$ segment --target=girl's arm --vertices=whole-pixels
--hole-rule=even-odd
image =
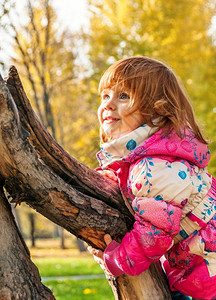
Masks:
[[[103,257],[107,268],[114,276],[118,276],[124,273],[131,275],[138,275],[147,269],[153,261],[157,261],[173,244],[173,238],[179,231],[180,218],[182,213],[180,208],[168,203],[165,201],[152,198],[141,197],[135,199],[133,202],[133,206],[136,212],[134,227],[132,231],[127,233],[120,244],[114,241],[111,242],[105,250]]]
[[[114,276],[118,276],[124,273],[131,275],[138,275],[149,267],[152,262],[158,260],[173,244],[173,239],[180,229],[180,221],[182,213],[181,209],[184,205],[184,200],[190,196],[193,186],[190,179],[190,174],[186,164],[179,162],[169,164],[162,160],[147,158],[147,159],[139,161],[130,174],[129,183],[136,198],[134,200],[132,204],[135,214],[135,223],[132,231],[127,233],[120,244],[114,241],[111,242],[105,250],[103,257],[107,268]],[[175,203],[170,201],[175,198]],[[158,195],[163,195],[163,198]]]

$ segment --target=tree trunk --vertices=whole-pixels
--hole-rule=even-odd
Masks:
[[[15,67],[11,67],[7,83],[1,82],[0,91],[0,174],[4,181],[4,187],[14,203],[20,203],[24,201],[43,215],[94,247],[104,249],[105,245],[103,239],[104,233],[109,233],[115,240],[120,241],[124,234],[132,228],[133,219],[120,194],[117,184],[85,166],[74,159],[58,144],[40,123],[32,109],[26,96]],[[124,299],[133,300],[147,299],[158,300],[171,299],[166,280],[158,264],[154,264],[140,276],[132,277],[124,275],[117,278],[108,278],[113,290],[116,299]],[[16,277],[16,273],[12,268],[13,276]],[[28,276],[27,271],[22,277]]]
[[[65,249],[66,248],[65,245],[65,238],[64,229],[61,227],[59,227],[60,241],[61,241],[60,245],[61,249]]]
[[[34,248],[35,246],[35,217],[33,213],[29,213],[31,214],[28,214],[30,226],[30,231],[31,247]]]
[[[80,252],[86,252],[87,250],[86,244],[80,239],[78,237],[77,239],[76,243],[77,241],[77,246]]]
[[[30,259],[30,255],[27,247],[19,231],[12,213],[11,208],[4,195],[1,183],[0,194],[0,209],[1,213],[0,218],[0,229],[1,227],[0,242],[1,247],[0,256],[0,299],[5,300],[26,299],[24,300],[31,299],[38,300],[47,299],[51,300],[55,299],[50,290],[41,283],[38,270]]]

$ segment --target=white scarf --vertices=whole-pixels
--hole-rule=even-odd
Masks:
[[[106,143],[102,144],[101,150],[97,154],[97,158],[101,167],[102,168],[106,168],[106,166],[114,162],[115,161],[120,160],[124,157],[128,155],[134,149],[139,146],[159,129],[155,128],[152,128],[146,125],[141,125],[143,126],[139,127],[133,131],[121,137]]]

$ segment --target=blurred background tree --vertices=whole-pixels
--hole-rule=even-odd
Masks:
[[[79,33],[70,31],[61,27],[58,22],[56,13],[53,8],[51,0],[26,0],[26,5],[23,12],[26,21],[22,22],[20,16],[15,17],[16,11],[16,7],[13,0],[7,0],[7,4],[1,6],[1,11],[5,11],[5,22],[0,24],[11,38],[11,42],[13,50],[10,60],[17,67],[27,94],[31,100],[35,111],[43,124],[63,147],[71,153],[71,155],[92,167],[96,166],[95,148],[93,152],[91,145],[98,143],[98,132],[96,124],[97,118],[96,112],[88,99],[88,88],[84,83],[85,70],[80,57],[80,51],[83,53],[82,49],[84,41],[82,32]],[[88,153],[92,152],[92,158]]]
[[[95,151],[90,152],[94,145],[93,139],[97,139],[98,134],[94,122],[92,127],[91,123],[96,118],[96,113],[91,107],[86,99],[83,86],[78,74],[82,74],[83,68],[79,62],[78,51],[75,45],[80,41],[81,42],[80,34],[75,34],[68,31],[59,29],[55,12],[52,7],[49,0],[43,0],[33,1],[27,0],[25,10],[26,22],[16,24],[14,11],[15,7],[13,3],[8,0],[7,4],[2,7],[2,13],[6,18],[4,28],[11,37],[13,49],[13,54],[10,61],[18,68],[26,91],[38,116],[43,124],[50,132],[57,141],[76,158],[92,166],[95,160]],[[48,228],[47,221],[26,208],[23,212],[27,214],[29,223],[30,236],[33,247],[35,244],[35,240],[38,235],[37,230],[42,219],[44,227]],[[61,237],[61,247],[64,248],[64,233],[59,226],[57,232]],[[41,236],[45,235],[41,230]],[[9,7],[6,11],[5,7]]]
[[[10,60],[18,69],[27,93],[32,102],[34,108],[44,125],[64,148],[75,158],[93,168],[97,166],[95,155],[99,148],[97,110],[100,101],[97,90],[99,79],[106,68],[115,61],[126,56],[139,55],[144,55],[162,60],[172,67],[177,76],[181,78],[192,101],[195,112],[200,123],[204,125],[204,132],[211,143],[210,147],[212,155],[209,167],[210,172],[216,177],[216,31],[215,0],[183,0],[179,1],[165,0],[87,0],[89,24],[87,29],[74,32],[72,28],[62,30],[52,0],[27,0],[22,16],[15,17],[16,8],[13,0],[5,0],[0,5],[0,25],[10,38],[13,51]],[[25,17],[25,22],[20,21]],[[3,66],[5,61],[0,61]]]
[[[212,21],[215,20],[215,9],[216,1],[210,0],[183,0],[179,1],[165,0],[135,0],[117,0],[111,1],[89,0],[90,20],[90,26],[88,38],[89,44],[89,59],[93,70],[91,75],[92,89],[96,86],[104,70],[113,62],[126,56],[141,55],[149,56],[163,61],[172,67],[177,76],[181,78],[185,86],[192,101],[195,112],[201,124],[205,125],[204,131],[207,137],[212,143],[210,146],[212,154],[212,158],[209,167],[210,172],[216,175],[216,71],[216,59],[215,28],[212,27]]]

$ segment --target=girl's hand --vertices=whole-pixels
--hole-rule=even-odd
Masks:
[[[118,180],[118,178],[113,171],[109,170],[99,170],[98,172],[103,175],[111,179],[112,180],[117,182]]]
[[[108,270],[106,267],[105,262],[104,264],[103,253],[105,253],[101,250],[96,249],[90,246],[88,246],[88,250],[93,256],[93,257],[98,264],[100,264],[100,266],[103,270],[105,274],[109,276],[113,276]],[[105,234],[104,236],[104,240],[107,246],[111,243],[112,239],[110,235],[109,234]]]

